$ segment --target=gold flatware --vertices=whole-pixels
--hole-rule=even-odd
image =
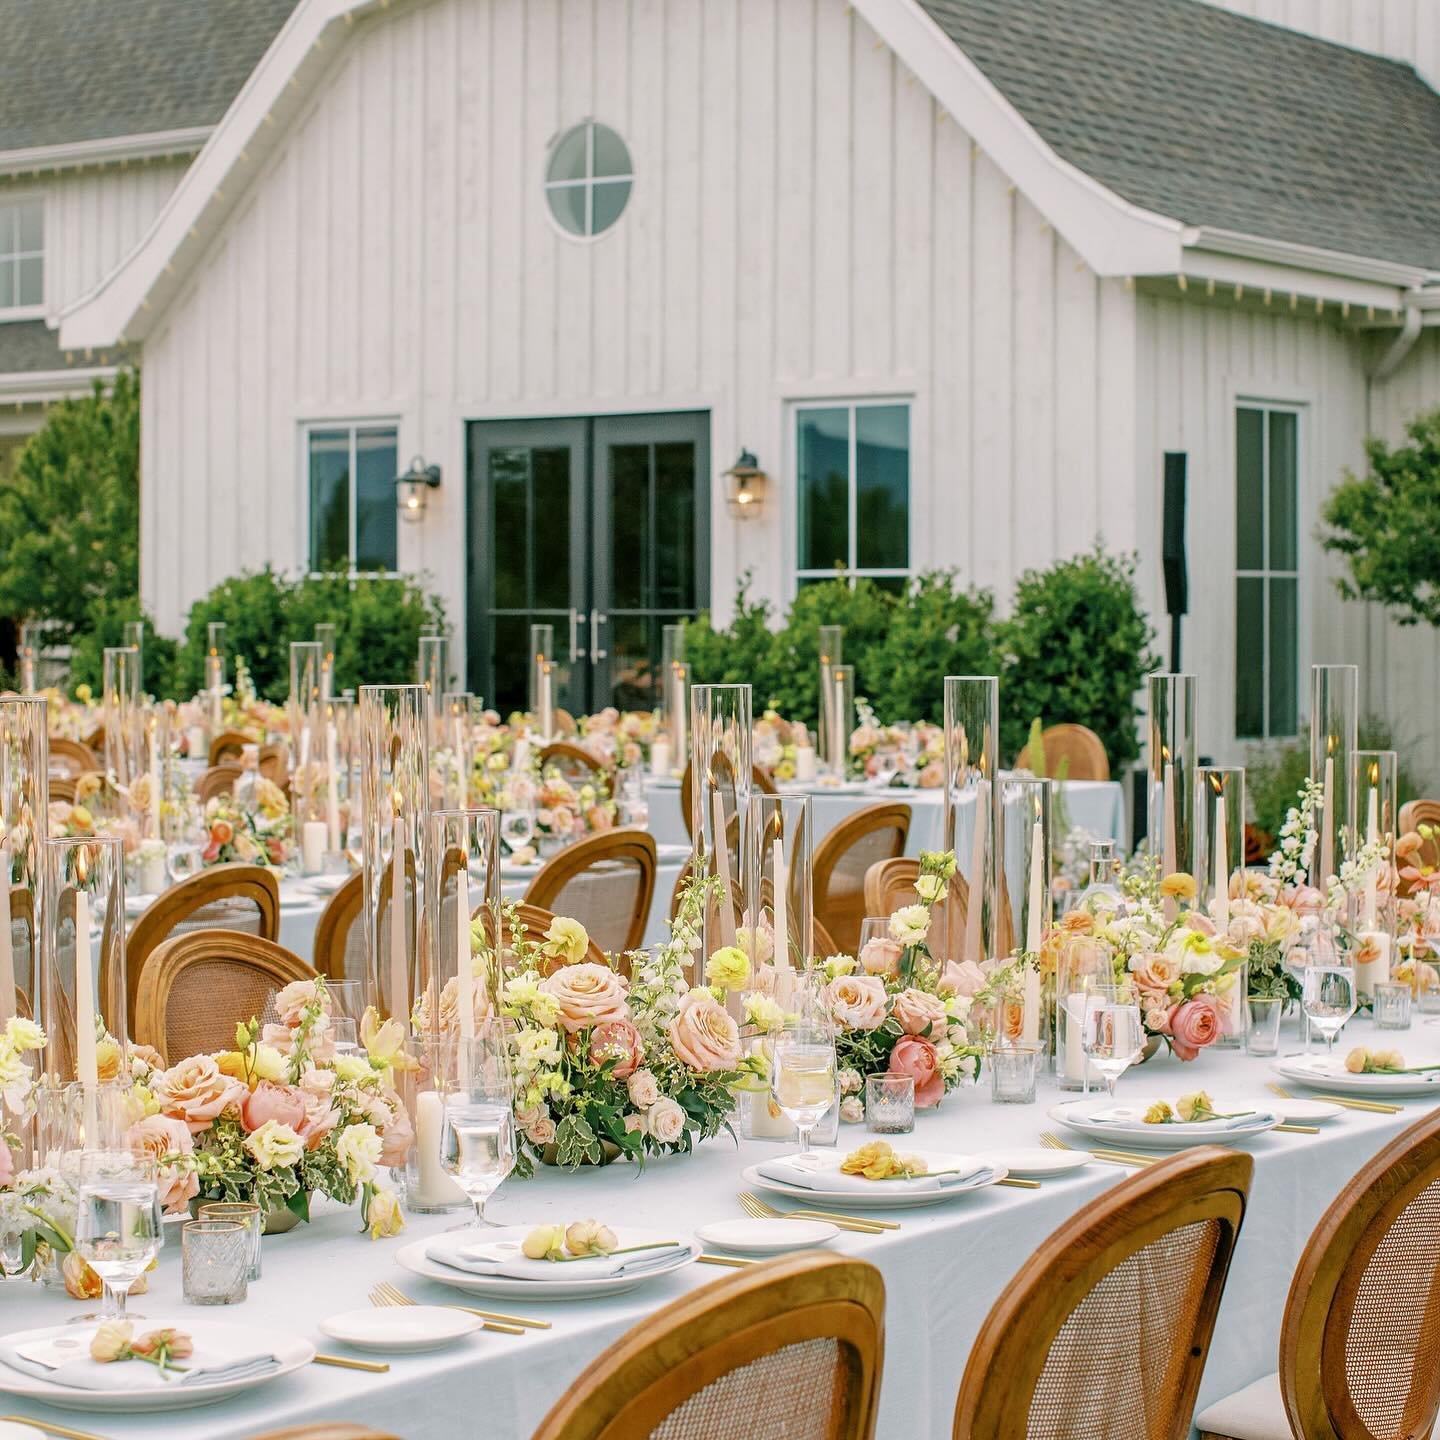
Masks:
[[[1272,1127],[1277,1131],[1305,1134],[1319,1134],[1319,1127],[1293,1123],[1282,1123]]]
[[[1142,1155],[1133,1152],[1105,1149],[1094,1149],[1081,1151],[1102,1162],[1137,1168],[1153,1164],[1158,1157],[1151,1155]],[[1064,1151],[1081,1150],[1070,1145],[1051,1132],[1041,1132],[1040,1142],[1043,1147]]]
[[[747,1267],[758,1262],[751,1259],[706,1254],[702,1254],[697,1257],[697,1263],[736,1268]]]
[[[1372,1113],[1391,1114],[1402,1113],[1402,1106],[1350,1096],[1319,1094],[1316,1099],[1348,1109]],[[1270,1083],[1266,1086],[1271,1092],[1281,1098],[1291,1099],[1298,1098],[1279,1084]]]
[[[52,1422],[22,1415],[0,1415],[0,1422],[11,1422],[29,1426],[65,1440],[104,1440],[94,1433],[71,1428]]]
[[[740,1203],[746,1213],[756,1218],[771,1219],[814,1219],[827,1221],[844,1230],[873,1235],[898,1227],[887,1222],[875,1221],[848,1216],[839,1216],[826,1212],[802,1209],[783,1211],[777,1209],[750,1192],[741,1192],[739,1196]]]
[[[388,1373],[390,1369],[389,1363],[363,1361],[317,1353],[313,1358],[313,1363],[335,1367],[377,1373]]]
[[[441,1308],[451,1308],[509,1326],[542,1329],[550,1329],[552,1322],[522,1317],[460,1305],[446,1304]],[[386,1303],[397,1306],[415,1305],[420,1304],[389,1282],[382,1282],[371,1289],[372,1303],[381,1303],[373,1299],[377,1294],[383,1296]]]
[[[997,1181],[996,1185],[1027,1189],[1038,1189],[1042,1187],[1038,1181],[1008,1176]]]
[[[410,1306],[417,1303],[392,1287],[381,1285],[372,1289],[369,1297],[372,1304],[378,1307],[397,1307]],[[518,1335],[526,1333],[519,1325],[486,1320],[482,1324],[483,1329],[491,1332]],[[446,1308],[465,1309],[459,1306]]]

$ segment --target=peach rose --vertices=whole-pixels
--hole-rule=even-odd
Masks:
[[[397,1167],[405,1164],[405,1158],[415,1138],[412,1123],[407,1110],[397,1097],[396,1101],[391,1107],[391,1117],[380,1126],[382,1146],[379,1164],[388,1167]]]
[[[888,1070],[890,1074],[911,1076],[914,1080],[915,1109],[928,1109],[938,1105],[944,1094],[944,1081],[935,1047],[929,1040],[915,1036],[906,1036],[898,1040],[891,1053]]]
[[[1129,966],[1135,984],[1143,990],[1162,992],[1167,991],[1169,986],[1179,979],[1180,967],[1174,959],[1157,952],[1146,952],[1131,958]]]
[[[338,1124],[340,1117],[339,1113],[330,1103],[329,1095],[310,1089],[304,1089],[300,1092],[304,1109],[304,1117],[295,1127],[307,1149],[312,1151],[318,1148],[325,1138]]]
[[[868,941],[862,948],[858,957],[860,967],[866,974],[892,978],[897,975],[903,948],[900,942],[888,937],[876,937]]]
[[[878,976],[839,976],[826,987],[824,997],[834,1019],[846,1028],[866,1031],[877,1029],[886,1019],[887,998],[884,982]]]
[[[639,1032],[631,1022],[623,1020],[610,1022],[596,1027],[592,1033],[589,1052],[592,1063],[599,1064],[611,1059],[617,1061],[611,1073],[615,1079],[626,1080],[644,1060],[644,1047]]]
[[[946,1022],[945,1004],[935,996],[919,989],[909,988],[897,995],[893,1003],[893,1016],[908,1035],[921,1036],[926,1034],[939,1035],[943,1032]]]
[[[560,1007],[559,1024],[571,1033],[602,1024],[629,1020],[627,1001],[628,981],[606,966],[591,961],[561,967],[543,981],[540,988],[555,997]]]
[[[208,1055],[198,1055],[182,1061],[156,1077],[153,1090],[163,1113],[185,1121],[193,1135],[204,1130],[228,1108],[237,1107],[248,1092],[244,1084],[222,1073],[215,1059]]]
[[[0,1190],[10,1186],[15,1173],[14,1162],[14,1153],[4,1138],[0,1136]]]
[[[681,1000],[679,1011],[669,1027],[670,1040],[677,1058],[691,1070],[701,1073],[734,1069],[741,1059],[741,1045],[737,1023],[707,991],[692,991]]]
[[[1214,996],[1202,993],[1171,1009],[1169,1017],[1169,1030],[1173,1052],[1183,1061],[1194,1060],[1202,1049],[1213,1043],[1221,1034],[1221,1011]]]
[[[938,984],[940,995],[952,995],[970,998],[986,985],[987,977],[979,965],[970,959],[960,962],[949,961],[944,965]]]
[[[301,980],[291,982],[278,991],[274,999],[276,1011],[282,1024],[292,1028],[299,1025],[306,1009],[317,1001],[319,994],[319,983],[315,980]],[[328,1013],[330,1006],[327,994],[324,1010]]]
[[[161,1113],[143,1118],[131,1127],[128,1136],[132,1149],[157,1163],[160,1202],[166,1213],[174,1215],[184,1213],[190,1201],[199,1191],[198,1176],[184,1163],[162,1163],[166,1156],[193,1154],[194,1144],[189,1128],[182,1120]]]
[[[295,1087],[262,1080],[241,1103],[241,1120],[245,1131],[252,1132],[259,1130],[268,1120],[287,1126],[298,1133],[307,1117],[305,1095]]]

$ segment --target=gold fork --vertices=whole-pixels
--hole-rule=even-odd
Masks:
[[[1158,1157],[1153,1155],[1144,1155],[1134,1152],[1104,1148],[1098,1148],[1082,1152],[1090,1154],[1093,1158],[1110,1163],[1133,1167],[1143,1167],[1154,1163]],[[1041,1132],[1040,1142],[1043,1147],[1063,1151],[1071,1151],[1081,1148],[1072,1146],[1051,1132]]]
[[[1394,1114],[1402,1112],[1403,1107],[1386,1103],[1336,1095],[1318,1095],[1316,1099],[1348,1109],[1368,1113]],[[1296,1098],[1293,1094],[1278,1084],[1270,1083],[1266,1087],[1278,1097],[1288,1099]]]
[[[369,1298],[372,1304],[378,1307],[401,1307],[413,1305],[417,1303],[385,1282],[371,1290]],[[488,1320],[484,1320],[482,1328],[488,1331],[522,1336],[525,1332],[521,1326]],[[452,1306],[448,1307],[464,1311],[468,1307]]]
[[[448,1305],[444,1308],[452,1308],[472,1314],[484,1319],[512,1326],[540,1329],[551,1329],[551,1322],[458,1305]],[[389,1297],[389,1303],[396,1305],[413,1305],[419,1303],[389,1282],[381,1282],[373,1290]]]
[[[897,1230],[901,1227],[895,1223],[874,1219],[840,1215],[822,1211],[801,1209],[782,1211],[772,1206],[751,1192],[740,1192],[739,1199],[742,1207],[751,1217],[767,1219],[807,1218],[824,1220],[856,1233],[879,1234],[889,1230]]]
[[[9,1422],[29,1426],[65,1440],[103,1440],[93,1433],[70,1428],[50,1421],[38,1419],[32,1416],[14,1415],[0,1415],[0,1422]]]

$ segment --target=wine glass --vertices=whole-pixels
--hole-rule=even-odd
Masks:
[[[1326,1039],[1327,1059],[1333,1057],[1333,1043],[1335,1036],[1357,1009],[1354,969],[1350,965],[1330,964],[1315,964],[1307,967],[1303,979],[1303,1009],[1312,1027],[1318,1030]]]
[[[808,1145],[810,1133],[836,1100],[836,1058],[833,1034],[828,1026],[816,1020],[801,1019],[787,1025],[774,1037],[771,1073],[771,1092],[776,1103],[796,1126],[799,1136],[799,1159],[806,1164],[816,1163]]]
[[[512,854],[530,844],[534,830],[535,818],[534,811],[528,807],[503,810],[501,820],[501,838]]]
[[[162,1241],[162,1221],[156,1161],[127,1150],[91,1150],[81,1156],[78,1182],[75,1251],[102,1278],[106,1318],[125,1319],[127,1294],[158,1254]]]
[[[187,840],[183,840],[169,847],[167,861],[171,882],[177,884],[198,872],[201,865],[201,851],[199,846]]]
[[[1102,991],[1087,997],[1082,1043],[1087,1062],[1099,1071],[1106,1084],[1108,1096],[1113,1100],[1118,1079],[1141,1055],[1146,1041],[1138,1003],[1124,999],[1115,991]]]
[[[332,1016],[329,1021],[329,1029],[336,1055],[357,1055],[361,1052],[358,1037],[358,1029],[356,1020],[347,1016]]]
[[[446,1066],[453,1084],[446,1097],[440,1148],[442,1168],[456,1179],[475,1207],[475,1219],[459,1229],[490,1226],[484,1214],[487,1200],[515,1167],[516,1153],[512,1082],[503,1024],[493,1021],[480,1026],[474,1039],[456,1041]]]

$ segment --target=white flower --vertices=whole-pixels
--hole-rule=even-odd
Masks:
[[[848,954],[839,954],[827,958],[823,963],[822,968],[827,980],[852,974],[856,967],[856,959]]]
[[[920,899],[925,902],[936,903],[945,898],[946,890],[944,879],[939,874],[920,874],[915,883],[915,890]]]
[[[864,1104],[857,1095],[848,1095],[841,1101],[839,1113],[841,1120],[847,1123],[861,1123],[864,1119]]]
[[[32,1020],[18,1016],[13,1016],[7,1021],[5,1035],[7,1040],[17,1051],[24,1052],[40,1048],[45,1042],[44,1032],[38,1024]]]
[[[643,1068],[635,1071],[629,1076],[627,1083],[627,1094],[631,1102],[638,1110],[647,1110],[659,1101],[659,1088],[655,1077],[651,1071]]]
[[[744,1007],[745,1021],[764,1034],[781,1028],[784,1020],[784,1012],[780,1005],[769,996],[755,992],[745,996]]]
[[[651,1138],[662,1144],[673,1144],[679,1141],[685,1129],[685,1112],[676,1101],[668,1097],[662,1097],[646,1113],[646,1128]]]
[[[347,1126],[341,1134],[336,1144],[336,1156],[353,1182],[357,1184],[365,1184],[374,1178],[383,1148],[382,1142],[374,1126],[369,1124],[361,1123]]]
[[[889,923],[890,936],[907,946],[918,944],[924,940],[930,927],[930,913],[923,904],[903,907],[892,914]]]
[[[859,1072],[852,1068],[846,1068],[839,1071],[838,1079],[842,1094],[851,1095],[858,1093],[862,1086],[862,1078]]]
[[[251,1153],[261,1171],[294,1165],[300,1160],[304,1152],[304,1143],[299,1136],[290,1126],[278,1123],[272,1119],[267,1121],[244,1140],[244,1147]]]

